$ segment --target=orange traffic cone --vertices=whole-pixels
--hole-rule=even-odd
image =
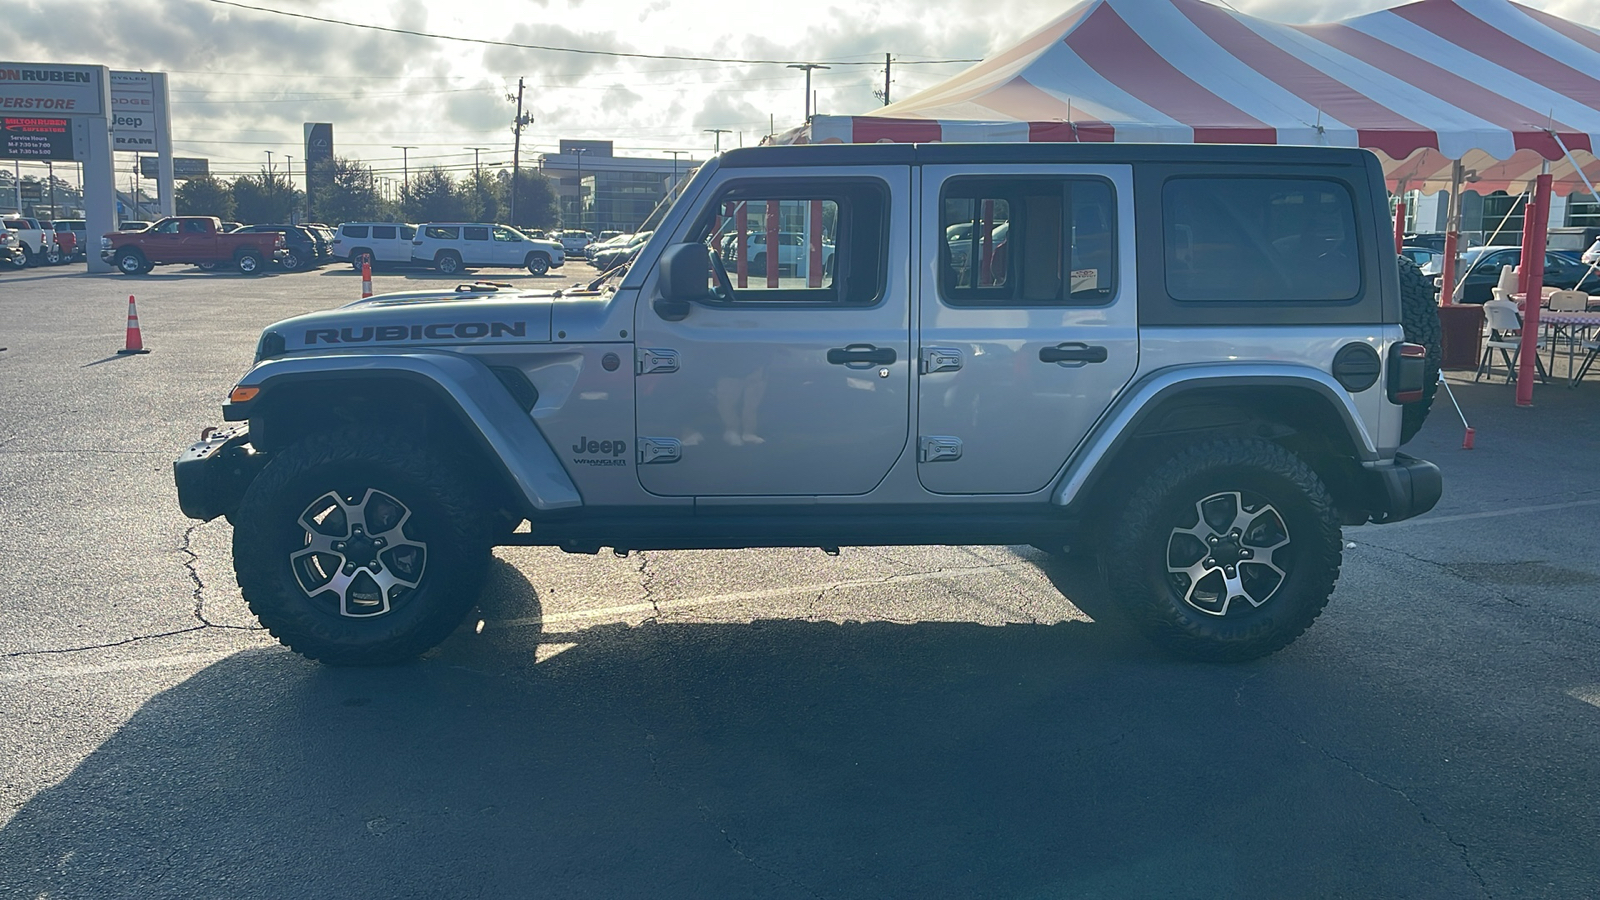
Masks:
[[[130,294],[129,301],[125,345],[124,349],[117,351],[118,355],[145,354],[151,352],[143,347],[141,332],[136,310],[134,296]]]
[[[364,261],[362,265],[362,299],[372,297],[372,286],[371,267],[370,262]]]

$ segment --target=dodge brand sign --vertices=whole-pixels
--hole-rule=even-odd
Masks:
[[[0,147],[0,158],[28,160],[70,160],[74,158],[72,130],[70,120],[61,118],[0,117],[0,134],[3,138],[3,143]]]

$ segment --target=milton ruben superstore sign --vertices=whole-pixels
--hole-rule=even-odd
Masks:
[[[82,70],[0,68],[0,81],[13,81],[62,84],[93,84],[94,80],[91,72]]]

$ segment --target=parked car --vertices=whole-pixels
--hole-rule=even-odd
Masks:
[[[591,260],[594,267],[602,271],[610,271],[631,260],[638,251],[649,239],[654,231],[647,231],[628,236],[624,239],[620,238],[609,247],[598,252]]]
[[[1442,269],[1443,251],[1421,246],[1406,246],[1401,248],[1400,254],[1416,263],[1424,275],[1431,276],[1439,274]]]
[[[86,219],[64,219],[54,221],[53,226],[58,247],[65,261],[86,261],[88,248]],[[71,249],[67,246],[70,237]]]
[[[559,239],[565,253],[570,256],[579,256],[584,254],[585,249],[594,242],[594,236],[587,231],[569,229],[559,232]]]
[[[592,265],[598,254],[623,244],[632,237],[632,233],[614,233],[609,237],[600,239],[589,245],[586,249],[586,254]]]
[[[26,266],[26,261],[17,232],[11,230],[5,227],[4,221],[0,219],[0,265],[19,269]]]
[[[324,254],[318,249],[318,239],[310,229],[299,225],[279,224],[259,224],[242,226],[228,234],[259,234],[276,233],[284,235],[286,253],[278,263],[285,271],[295,271],[319,265]]]
[[[560,243],[530,238],[519,231],[503,225],[484,223],[428,223],[420,226],[412,243],[412,260],[434,266],[442,274],[457,274],[465,268],[482,267],[527,268],[533,275],[541,275],[564,264],[565,254]]]
[[[403,223],[387,222],[348,222],[340,225],[332,240],[331,250],[333,258],[348,261],[357,272],[366,263],[377,269],[380,264],[401,265],[412,265],[412,242],[416,236],[417,226]]]
[[[221,221],[213,217],[173,217],[159,220],[147,229],[137,232],[115,232],[101,237],[101,256],[125,275],[146,274],[157,264],[176,263],[225,265],[230,263],[247,275],[260,274],[269,261],[280,262],[287,254],[284,234],[278,232],[229,234],[221,231]]]
[[[1597,238],[1587,249],[1583,251],[1580,258],[1581,262],[1591,265],[1600,264],[1600,238]]]
[[[1478,304],[1491,299],[1493,290],[1498,284],[1500,270],[1504,267],[1520,265],[1522,248],[1511,246],[1487,246],[1468,250],[1463,257],[1462,270],[1464,274],[1461,302]],[[1569,289],[1581,286],[1600,291],[1600,276],[1591,272],[1589,267],[1560,253],[1546,252],[1543,285]]]
[[[318,264],[326,263],[333,260],[333,253],[334,229],[330,226],[320,223],[302,223],[302,227],[307,228],[317,240]]]
[[[15,215],[8,215],[3,218],[4,227],[17,235],[18,245],[24,257],[23,266],[49,264],[55,264],[58,260],[58,253],[54,239],[53,229],[47,229],[37,218]]]
[[[781,275],[793,275],[803,271],[808,258],[808,249],[804,232],[785,232],[778,233],[778,270]],[[767,247],[767,234],[763,231],[753,231],[746,234],[747,274],[766,276],[769,255]],[[730,233],[723,237],[721,248],[724,265],[731,269],[737,266],[738,234]],[[833,264],[834,244],[825,240],[821,245],[821,263],[824,274],[831,273]]]
[[[243,223],[235,222],[222,222],[222,228],[224,233],[231,233],[243,227]]]

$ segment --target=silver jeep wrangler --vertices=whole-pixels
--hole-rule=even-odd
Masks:
[[[193,519],[230,518],[237,578],[252,609],[280,641],[308,657],[338,664],[386,663],[416,656],[445,638],[473,605],[494,544],[555,546],[570,551],[918,544],[1020,544],[1092,547],[1116,595],[1153,641],[1188,658],[1243,661],[1290,644],[1325,607],[1341,566],[1341,525],[1400,520],[1432,509],[1442,490],[1438,468],[1397,451],[1422,422],[1437,373],[1438,321],[1425,281],[1395,258],[1379,161],[1358,149],[1115,144],[774,146],[730,151],[702,166],[629,266],[587,285],[548,293],[469,283],[454,290],[384,295],[272,325],[222,411],[232,424],[185,451],[174,467],[181,507]],[[795,243],[776,259],[754,252]]]

